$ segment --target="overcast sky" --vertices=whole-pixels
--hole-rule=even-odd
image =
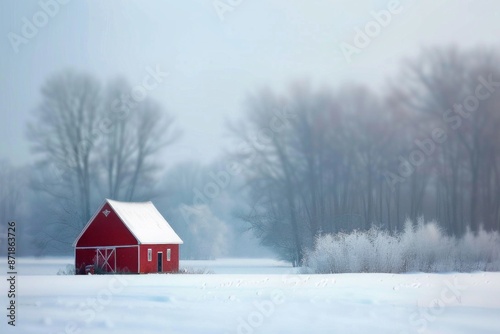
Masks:
[[[26,20],[33,23],[38,18],[43,25],[42,3],[52,0],[33,1],[3,0],[0,4],[0,130],[1,136],[0,159],[7,158],[17,165],[30,162],[30,150],[25,138],[25,123],[40,101],[40,87],[48,77],[68,67],[92,74],[104,82],[118,76],[125,76],[131,85],[140,84],[150,68],[158,67],[169,74],[158,88],[148,93],[162,104],[165,109],[176,116],[178,126],[184,131],[183,139],[164,156],[171,163],[192,157],[208,161],[221,153],[227,142],[225,120],[237,118],[241,113],[247,95],[263,87],[282,90],[292,82],[306,79],[316,86],[335,86],[346,81],[366,83],[378,89],[395,72],[402,57],[412,57],[423,47],[455,44],[464,47],[499,46],[500,1],[428,1],[402,0],[386,26],[348,62],[340,50],[342,41],[354,46],[355,28],[363,29],[373,18],[372,11],[388,10],[390,1],[265,0],[219,0],[234,5],[225,13],[217,12],[213,0],[173,1],[122,1],[69,1],[53,11],[54,15],[31,37],[18,46],[11,41],[13,34],[22,35]]]

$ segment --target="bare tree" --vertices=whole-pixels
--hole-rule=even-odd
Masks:
[[[152,159],[158,156],[159,152],[179,138],[180,132],[174,128],[174,119],[162,109],[160,105],[148,97],[140,102],[128,103],[126,112],[117,109],[117,101],[130,94],[131,88],[122,78],[114,81],[109,85],[104,103],[103,113],[101,114],[102,124],[103,142],[98,149],[101,162],[105,171],[103,177],[106,181],[107,187],[106,196],[120,200],[134,200],[141,190],[151,189],[151,185],[155,174],[159,169],[159,164]],[[141,193],[142,197],[149,197],[152,192]]]
[[[137,111],[131,121],[134,125],[133,158],[133,166],[132,173],[127,192],[127,200],[133,200],[138,191],[139,184],[150,185],[155,181],[151,178],[159,168],[159,164],[154,159],[161,149],[171,144],[180,137],[180,132],[174,128],[174,121],[172,117],[161,110],[160,106],[155,102],[149,99],[145,99],[139,106]]]
[[[116,80],[104,91],[97,80],[88,75],[69,71],[65,71],[50,78],[42,88],[42,102],[34,113],[34,120],[28,124],[28,137],[32,142],[33,150],[41,159],[36,163],[38,171],[33,176],[31,182],[33,189],[41,191],[57,201],[52,204],[53,214],[52,222],[57,227],[47,227],[45,232],[49,240],[70,244],[90,217],[93,206],[102,201],[103,196],[124,200],[132,200],[153,196],[154,182],[159,175],[161,165],[158,161],[160,150],[177,138],[178,133],[173,128],[173,118],[161,109],[157,103],[148,98],[130,105],[130,109],[125,113],[121,110],[116,110],[116,100],[130,94],[131,90],[124,80]]]
[[[28,137],[32,143],[34,153],[41,155],[42,161],[55,165],[58,169],[70,174],[66,180],[74,184],[78,201],[82,204],[76,218],[82,226],[90,218],[91,194],[91,157],[93,150],[92,138],[96,132],[101,96],[99,83],[93,78],[87,75],[79,74],[72,71],[66,71],[49,79],[42,89],[42,102],[35,114],[35,120],[29,123]],[[61,177],[60,182],[66,182]]]
[[[290,120],[292,116],[286,100],[273,94],[269,91],[263,91],[257,95],[249,98],[248,105],[247,121],[244,126],[236,127],[232,129],[241,145],[239,150],[233,153],[233,158],[243,165],[244,174],[247,179],[250,194],[254,203],[254,211],[247,219],[252,225],[255,233],[259,235],[264,244],[276,248],[283,257],[295,264],[299,264],[303,256],[305,236],[303,230],[304,226],[299,222],[299,202],[297,196],[299,191],[297,169],[302,162],[297,163],[294,150],[290,144],[292,140],[292,134]]]
[[[431,164],[434,169],[437,184],[434,188],[437,193],[439,213],[438,218],[453,233],[463,234],[468,224],[475,232],[481,223],[491,225],[495,205],[487,204],[495,202],[495,198],[490,189],[495,183],[495,163],[487,157],[496,157],[496,150],[493,146],[491,138],[495,136],[493,128],[499,126],[497,113],[499,92],[489,92],[484,82],[493,78],[500,78],[497,62],[499,58],[497,54],[486,50],[462,51],[455,48],[426,50],[421,56],[407,64],[397,82],[396,95],[400,96],[406,105],[415,115],[412,125],[407,127],[414,140],[429,137],[434,129],[439,128],[445,130],[446,140],[442,143],[431,143],[438,154],[428,157],[426,167],[418,167],[420,172]],[[418,182],[424,175],[413,173],[412,181]],[[414,183],[410,188],[412,193],[421,192]],[[484,96],[489,95],[484,100],[477,97],[478,92]],[[419,207],[419,213],[425,212]]]
[[[12,166],[8,160],[0,160],[0,217],[1,221],[6,222],[11,220],[15,220],[19,217],[22,199],[22,195],[25,189],[26,184],[23,179],[23,173]]]

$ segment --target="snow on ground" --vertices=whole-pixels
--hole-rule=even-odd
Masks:
[[[257,273],[264,274],[283,274],[298,271],[292,268],[291,264],[287,262],[270,259],[238,259],[228,259],[204,261],[205,260],[180,260],[180,267],[191,271],[201,271],[205,270],[218,274],[253,274]],[[42,259],[33,257],[24,257],[17,259],[18,271],[20,275],[55,275],[60,269],[64,270],[67,265],[73,265],[75,260],[71,257],[47,257]],[[2,261],[3,266],[7,261]]]
[[[182,267],[209,269],[216,274],[192,275],[172,275],[58,276],[53,274],[67,263],[71,263],[71,259],[19,259],[17,320],[15,329],[8,325],[4,314],[0,328],[2,333],[238,333],[494,333],[500,332],[500,273],[444,274],[360,274],[300,275],[285,263],[272,260],[233,259],[216,261],[190,261],[181,263]],[[6,279],[2,279],[1,290],[3,305],[7,305],[6,294]]]

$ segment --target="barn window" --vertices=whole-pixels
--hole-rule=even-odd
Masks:
[[[167,259],[167,261],[171,261],[171,249],[167,249],[166,255]]]
[[[148,260],[149,262],[152,261],[152,249],[148,249]]]

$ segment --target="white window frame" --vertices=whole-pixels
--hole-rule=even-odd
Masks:
[[[152,249],[150,248],[148,248],[148,262],[151,262],[152,260]]]
[[[171,261],[171,250],[169,247],[166,252],[166,257],[167,261]]]

